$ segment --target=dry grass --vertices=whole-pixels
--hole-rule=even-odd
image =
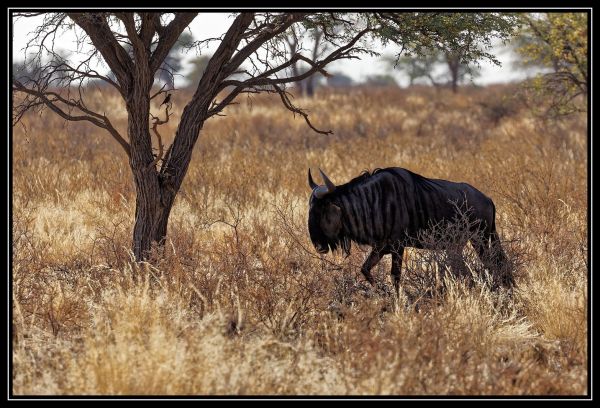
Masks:
[[[536,123],[514,98],[510,87],[495,87],[454,95],[427,90],[356,90],[349,94],[329,93],[300,103],[311,111],[313,124],[336,131],[332,137],[318,136],[271,98],[258,98],[227,108],[227,117],[214,119],[204,125],[185,183],[172,211],[167,248],[157,265],[135,264],[129,253],[135,195],[126,157],[109,135],[80,123],[65,125],[53,114],[26,118],[26,128],[15,128],[13,143],[13,390],[14,394],[308,394],[495,395],[586,394],[587,390],[587,161],[585,117],[558,124]],[[366,168],[401,166],[430,177],[470,182],[494,199],[498,213],[497,226],[511,253],[522,257],[513,298],[479,285],[469,288],[448,276],[443,296],[421,300],[419,305],[389,296],[389,259],[373,270],[380,283],[376,291],[366,288],[358,268],[366,254],[357,247],[346,260],[340,255],[317,256],[307,236],[306,213],[309,192],[306,176],[308,166],[324,168],[335,182],[345,182]],[[408,272],[423,271],[423,252],[409,251]],[[122,108],[112,95],[98,95],[97,102],[116,115]],[[175,116],[161,133],[166,136],[178,122]],[[174,100],[175,110],[183,108],[183,98]],[[125,117],[120,116],[116,125],[125,130]]]

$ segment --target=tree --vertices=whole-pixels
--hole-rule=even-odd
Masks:
[[[188,87],[195,88],[199,83],[201,78],[209,64],[211,57],[210,55],[200,55],[189,62],[192,66],[192,70],[186,75],[188,83]]]
[[[437,81],[433,76],[435,66],[438,62],[438,56],[424,55],[423,56],[416,58],[412,56],[403,56],[398,59],[391,57],[386,58],[386,60],[389,65],[390,69],[395,69],[396,67],[407,75],[409,79],[409,86],[415,85],[416,81],[421,78],[427,78],[433,86],[437,86]]]
[[[464,62],[462,56],[461,52],[445,51],[443,54],[443,58],[448,68],[448,71],[450,75],[449,83],[453,92],[456,93],[458,89],[458,84],[463,82],[468,78],[472,79],[479,75],[479,71],[476,66],[471,66],[468,62]]]
[[[364,84],[368,86],[377,87],[398,87],[397,81],[395,79],[392,75],[382,74],[374,74],[366,77]]]
[[[351,87],[354,83],[352,78],[345,74],[341,72],[333,72],[327,77],[326,84],[331,87],[338,88]]]
[[[306,50],[310,51],[311,60],[314,61],[321,57],[327,49],[327,44],[322,41],[324,33],[318,26],[314,27],[292,27],[289,34],[285,38],[291,54],[299,53]],[[312,75],[296,83],[300,96],[314,97],[315,75]],[[307,71],[311,67],[300,67],[300,61],[297,61],[291,65],[292,76],[298,76]],[[310,42],[310,48],[304,49],[304,40]]]
[[[490,54],[470,48],[465,38],[486,41],[497,35],[507,35],[513,22],[510,17],[497,14],[415,13],[290,13],[246,12],[237,14],[224,34],[218,38],[202,39],[194,43],[198,48],[213,40],[219,44],[211,58],[193,94],[183,110],[171,144],[164,150],[158,128],[171,118],[167,107],[165,119],[151,118],[150,106],[153,99],[163,94],[164,90],[152,90],[158,71],[181,34],[198,14],[193,12],[166,13],[148,12],[41,13],[37,12],[13,13],[14,19],[42,15],[45,20],[31,32],[28,48],[37,50],[36,55],[28,62],[39,65],[39,72],[24,79],[13,78],[12,87],[14,95],[13,124],[18,123],[25,113],[33,109],[47,108],[68,121],[85,121],[105,130],[120,144],[128,158],[136,190],[136,206],[132,245],[136,260],[147,260],[153,243],[164,244],[170,212],[191,160],[192,152],[206,121],[219,114],[242,93],[272,93],[278,95],[284,107],[303,118],[309,127],[321,134],[331,134],[331,130],[319,130],[310,121],[307,113],[292,103],[285,86],[302,80],[318,72],[325,74],[325,67],[335,61],[355,58],[364,53],[373,53],[363,42],[368,38],[377,38],[386,43],[393,42],[408,50],[419,51],[422,47],[436,43],[446,46],[466,47],[465,59],[494,58]],[[112,124],[107,114],[91,109],[84,84],[90,80],[103,80],[115,89],[124,101],[128,116],[127,136],[123,136]],[[318,27],[323,33],[322,41],[328,42],[330,52],[314,60],[300,52],[291,53],[287,50],[284,38],[296,27]],[[52,60],[54,35],[61,30],[75,30],[80,45],[73,52],[81,54],[78,62]],[[311,67],[301,75],[289,74],[289,68],[298,61],[304,61]],[[102,63],[108,65],[116,80],[97,72]],[[158,139],[159,153],[155,158],[152,147],[152,134]],[[123,46],[127,44],[132,47],[132,55]],[[235,74],[243,74],[244,78],[233,79]],[[242,64],[247,64],[250,68],[242,69]],[[481,19],[486,21],[484,30]]]
[[[515,41],[517,53],[522,57],[521,62],[523,66],[546,68],[548,72],[537,76],[531,83],[530,89],[535,100],[534,106],[547,106],[545,114],[552,117],[567,115],[573,113],[586,111],[586,97],[588,93],[588,44],[587,37],[588,17],[587,13],[537,13],[523,15],[520,19],[520,31]]]
[[[183,32],[170,51],[158,71],[158,79],[166,84],[166,88],[171,89],[175,89],[174,75],[182,70],[181,55],[182,51],[194,41],[192,35],[187,32]]]
[[[406,55],[397,60],[387,60],[406,73],[409,78],[409,83],[412,87],[416,80],[423,78],[427,79],[433,86],[438,87],[446,85],[450,87],[455,94],[458,90],[458,85],[465,82],[468,78],[472,79],[479,75],[479,71],[476,65],[470,62],[465,62],[463,58],[461,50],[450,50],[428,49],[423,52],[423,54],[411,56]],[[435,74],[435,70],[443,66],[446,70],[441,74]]]
[[[31,66],[27,65],[23,62],[12,62],[12,75],[13,79],[20,81],[26,80],[28,78],[37,75],[35,66]]]

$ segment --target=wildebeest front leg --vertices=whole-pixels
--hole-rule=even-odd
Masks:
[[[401,247],[396,250],[392,251],[392,260],[391,273],[394,286],[396,294],[397,296],[399,293],[399,285],[401,274],[402,260],[404,251],[404,247]]]
[[[370,284],[374,286],[374,280],[371,274],[371,270],[381,259],[383,254],[381,250],[373,249],[363,264],[361,268],[362,273]]]

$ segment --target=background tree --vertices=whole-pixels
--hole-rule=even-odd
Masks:
[[[434,69],[438,61],[438,57],[426,54],[417,58],[418,57],[404,55],[398,59],[391,57],[387,57],[385,60],[387,63],[390,70],[397,69],[401,71],[407,75],[409,80],[409,86],[415,85],[416,81],[422,78],[427,78],[432,85],[437,86],[437,80],[433,76]]]
[[[166,84],[167,89],[175,89],[175,76],[180,72],[183,67],[182,62],[183,51],[193,42],[193,36],[188,32],[183,32],[167,55],[158,72],[158,80]]]
[[[341,72],[332,72],[327,78],[326,82],[327,86],[337,88],[341,88],[353,86],[354,82],[351,77]]]
[[[324,33],[319,26],[304,26],[300,25],[297,27],[292,27],[289,33],[285,38],[288,47],[291,54],[308,51],[312,61],[314,61],[321,57],[327,49],[327,43],[322,41]],[[296,83],[296,87],[300,96],[314,97],[314,93],[316,78],[316,73]],[[298,76],[307,71],[311,67],[296,60],[291,66],[292,76]]]
[[[201,55],[189,61],[192,66],[191,70],[186,76],[188,83],[188,87],[195,88],[199,83],[201,78],[209,64],[211,57],[210,55]]]
[[[32,49],[36,52],[26,63],[38,66],[32,75],[11,80],[14,97],[13,124],[18,123],[27,111],[47,108],[68,121],[85,121],[105,130],[119,143],[128,157],[136,190],[136,207],[133,231],[133,252],[137,260],[147,259],[153,242],[163,245],[166,236],[169,215],[190,163],[193,150],[205,122],[218,115],[242,93],[273,93],[278,95],[285,108],[301,116],[312,129],[323,134],[333,133],[317,129],[310,121],[306,112],[293,104],[285,87],[309,77],[317,72],[325,73],[325,67],[335,61],[355,58],[364,53],[375,53],[363,42],[368,38],[377,38],[385,43],[394,42],[404,49],[419,53],[423,48],[437,45],[463,51],[465,60],[484,58],[495,60],[492,55],[472,46],[478,42],[488,45],[493,37],[507,37],[514,22],[511,17],[493,13],[366,13],[358,14],[336,13],[282,13],[254,12],[237,14],[222,37],[194,41],[197,47],[215,40],[218,45],[189,101],[184,107],[171,144],[164,150],[157,128],[170,120],[168,108],[164,120],[150,116],[151,101],[165,93],[153,89],[160,68],[182,34],[197,15],[193,12],[169,13],[140,12],[50,13],[28,12],[13,14],[13,19],[43,15],[43,22],[32,30],[26,53]],[[105,112],[91,109],[85,84],[90,80],[102,80],[114,88],[124,101],[128,118],[127,135],[123,136],[114,126]],[[301,52],[289,53],[284,38],[297,26],[319,28],[323,33],[321,41],[329,43],[329,51],[315,60]],[[56,34],[65,30],[75,30],[79,43],[73,52],[79,56],[66,62],[53,59]],[[298,61],[304,61],[311,67],[301,75],[288,74],[291,66]],[[155,158],[152,147],[152,134],[159,139],[159,154]],[[97,71],[104,64],[108,65],[116,80]],[[244,74],[244,79],[232,79],[235,74]],[[132,50],[132,55],[124,48],[128,43]],[[251,68],[241,68],[245,63]]]
[[[372,74],[374,75],[369,75],[364,79],[364,84],[368,86],[379,87],[398,87],[397,81],[392,75],[386,74]]]
[[[423,78],[436,87],[449,86],[455,94],[459,85],[475,78],[479,75],[479,70],[476,64],[470,61],[465,61],[460,50],[449,50],[429,49],[423,51],[422,55],[404,55],[397,60],[388,58],[387,61],[392,65],[405,73],[409,79],[409,85],[413,85],[418,80]]]
[[[536,76],[528,88],[531,92],[533,106],[545,108],[544,114],[553,117],[562,116],[577,112],[583,112],[587,111],[588,77],[588,17],[587,13],[536,13],[520,15],[520,31],[515,40],[515,48],[521,58],[520,62],[521,66],[545,68],[547,72]]]

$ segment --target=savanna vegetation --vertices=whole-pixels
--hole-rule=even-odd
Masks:
[[[554,122],[534,117],[512,85],[462,89],[459,93],[422,87],[380,89],[358,88],[343,93],[319,89],[314,98],[300,100],[315,125],[335,131],[332,135],[317,134],[282,106],[278,95],[238,96],[239,104],[225,107],[224,116],[207,120],[171,212],[166,243],[152,262],[137,262],[131,248],[136,192],[126,153],[106,132],[84,122],[66,122],[51,112],[25,114],[13,131],[12,308],[13,394],[171,394],[204,395],[224,394],[447,395],[581,395],[587,393],[588,208],[586,116],[578,113]],[[445,267],[442,259],[432,263],[429,251],[409,250],[401,284],[412,297],[391,295],[388,258],[373,270],[379,285],[370,290],[359,271],[366,252],[355,246],[347,259],[340,254],[320,256],[309,241],[306,223],[308,197],[307,169],[321,167],[337,183],[346,182],[364,169],[399,165],[429,177],[469,182],[494,199],[497,210],[497,226],[508,255],[515,262],[517,287],[511,297],[505,291],[491,292],[481,281],[471,288],[447,274],[445,293],[432,292],[428,277]],[[88,108],[105,110],[121,135],[127,133],[127,112],[117,91],[104,90],[95,92]],[[189,95],[174,93],[171,120],[160,128],[167,146]],[[468,247],[465,252],[468,267],[480,270],[478,259]],[[156,98],[152,101],[151,113],[165,115]],[[152,136],[154,153],[160,148]]]

